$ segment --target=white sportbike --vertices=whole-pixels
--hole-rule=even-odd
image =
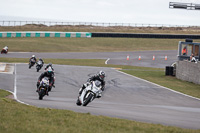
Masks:
[[[81,106],[86,106],[91,102],[97,97],[101,95],[102,91],[101,89],[102,87],[101,82],[97,80],[93,81],[83,90],[81,94],[78,98],[76,103],[78,106],[83,105]]]

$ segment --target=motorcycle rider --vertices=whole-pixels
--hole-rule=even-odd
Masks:
[[[43,72],[38,79],[37,84],[37,90],[36,91],[37,93],[39,88],[40,82],[44,77],[48,77],[49,79],[49,87],[46,93],[47,97],[49,95],[48,92],[52,86],[53,85],[54,77],[53,71],[51,67],[50,67],[46,70],[48,71]]]
[[[81,95],[83,90],[93,81],[98,80],[100,81],[102,86],[101,90],[104,91],[105,85],[105,81],[104,80],[105,76],[105,72],[102,71],[102,70],[98,72],[99,73],[91,77],[87,80],[87,83],[83,84],[82,88],[80,88],[79,93],[79,97]],[[101,97],[101,94],[100,94],[96,97],[99,98]]]
[[[46,71],[49,67],[50,68],[54,71],[52,73],[54,77],[54,78],[52,86],[55,88],[55,82],[54,69],[52,66],[52,63],[49,63],[45,68]]]
[[[40,60],[42,63],[42,67],[44,63],[44,62],[40,57],[37,63],[37,65]]]
[[[37,60],[35,56],[35,55],[32,55],[32,56],[29,60],[30,63],[32,58],[36,63],[36,61]]]
[[[8,51],[8,46],[6,46],[2,49],[1,54],[4,52],[6,55]]]
[[[36,59],[35,55],[31,55],[33,56],[29,59],[29,70],[31,67],[32,66],[36,63],[37,59]],[[30,63],[35,63],[33,65]],[[31,61],[34,60],[34,62]]]

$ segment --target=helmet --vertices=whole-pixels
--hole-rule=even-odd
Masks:
[[[103,80],[105,77],[105,72],[101,71],[100,71],[98,75],[101,80]]]
[[[42,60],[40,57],[39,60]]]
[[[47,64],[50,66],[52,66],[52,63]]]
[[[35,55],[32,55],[32,57],[35,57]]]
[[[47,72],[47,74],[51,74],[53,70],[52,69],[51,67],[48,67]]]

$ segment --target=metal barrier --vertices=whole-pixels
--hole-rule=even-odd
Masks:
[[[200,27],[200,25],[178,25],[162,24],[152,24],[136,23],[112,23],[96,22],[63,22],[47,21],[0,21],[0,26],[16,26],[33,25],[50,26],[57,26],[55,25],[64,26],[62,25],[69,26],[100,26],[107,27],[118,26],[135,27]]]

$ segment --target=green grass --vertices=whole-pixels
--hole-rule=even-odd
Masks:
[[[10,95],[10,93],[0,89],[0,133],[39,133],[44,132],[53,133],[57,132],[58,133],[95,133],[93,132],[100,133],[104,132],[109,133],[134,133],[132,132],[139,133],[155,133],[153,132],[160,133],[196,133],[200,132],[200,130],[183,129],[175,127],[168,126],[164,126],[157,124],[150,124],[121,119],[105,117],[106,116],[94,116],[87,113],[78,113],[71,111],[65,110],[61,110],[45,108],[38,108],[33,106],[29,106],[18,103],[11,99],[4,97]]]
[[[190,82],[182,81],[171,76],[165,76],[165,72],[164,69],[158,68],[139,67],[135,66],[115,65],[105,65],[105,60],[99,59],[44,59],[44,62],[48,63],[50,62],[54,64],[71,65],[89,66],[108,67],[118,68],[122,68],[122,71],[129,74],[152,82],[163,86],[169,88],[195,97],[200,98],[200,85],[195,84]],[[14,62],[18,63],[21,62],[28,63],[28,59],[20,58],[0,58],[0,62]]]
[[[177,50],[178,46],[178,42],[181,41],[180,39],[153,39],[133,38],[0,38],[0,46],[2,49],[5,45],[9,47],[9,51],[20,52],[105,52],[124,51],[132,51],[153,50]],[[194,42],[200,42],[200,40],[194,40]],[[182,39],[183,42],[185,40],[183,39]]]

